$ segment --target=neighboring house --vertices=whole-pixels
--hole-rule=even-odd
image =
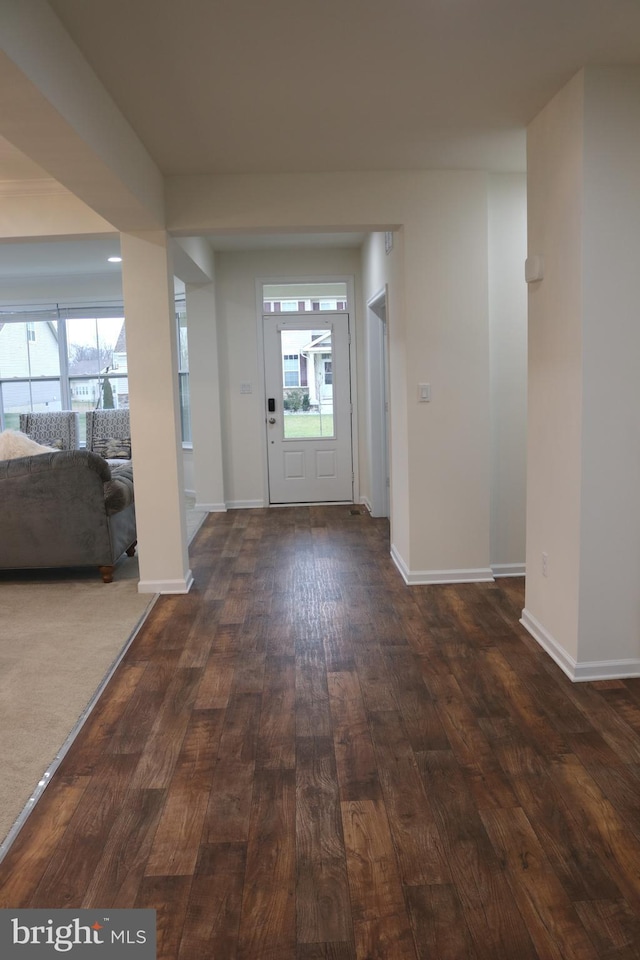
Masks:
[[[114,399],[114,405],[119,408],[128,408],[129,404],[129,390],[128,379],[121,375],[127,372],[127,362],[125,322],[123,321],[121,329],[113,350],[113,355],[111,369],[117,376],[110,378]]]
[[[1,398],[6,427],[17,428],[19,413],[25,410],[42,411],[61,410],[61,398],[59,382],[59,346],[56,325],[52,322],[11,322],[1,321],[0,326],[0,377],[3,381]]]

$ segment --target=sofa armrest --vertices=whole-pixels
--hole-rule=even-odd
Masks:
[[[105,482],[104,488],[105,504],[107,515],[112,515],[121,511],[134,502],[134,490],[131,460],[122,464],[111,468],[111,478]]]

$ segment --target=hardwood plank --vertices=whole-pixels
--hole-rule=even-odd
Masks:
[[[511,715],[535,748],[546,756],[559,757],[568,752],[567,742],[540,708],[537,701],[521,681],[517,673],[508,663],[498,650],[491,649],[484,652],[483,657],[489,676],[494,678],[495,686],[500,690]]]
[[[405,892],[417,950],[418,960],[476,960],[477,956],[454,885],[431,884],[433,885],[407,887]]]
[[[451,845],[449,864],[467,926],[473,941],[475,951],[480,960],[512,960],[516,957],[520,960],[538,960],[538,956],[523,918],[514,902],[513,892],[507,882],[501,865],[485,834],[472,840],[459,841]]]
[[[374,751],[357,675],[355,670],[328,674],[328,686],[336,763],[336,770],[341,800],[378,799],[381,795],[376,756]]]
[[[640,941],[640,918],[624,899],[584,901],[575,903],[577,912],[596,949],[598,957],[604,960],[636,960]]]
[[[177,761],[174,775],[168,788],[166,798],[146,867],[145,876],[192,875],[197,861],[201,836],[211,789],[211,779],[222,729],[223,711],[193,711]]]
[[[517,802],[511,785],[481,728],[477,719],[467,705],[463,692],[454,677],[448,673],[441,675],[426,665],[422,666],[425,683],[435,697],[439,716],[454,754],[467,774],[478,809],[487,806],[515,806]]]
[[[239,960],[294,960],[296,951],[295,886],[295,772],[286,770],[257,769],[255,779],[240,930],[237,955]]]
[[[213,770],[208,804],[204,819],[202,836],[204,844],[212,844],[246,842],[249,836],[249,828],[254,780],[255,763],[220,757]]]
[[[572,809],[566,802],[553,777],[546,774],[542,776],[520,777],[513,782],[522,807],[533,827],[554,870],[564,889],[572,901],[593,900],[617,900],[621,895],[606,866],[599,858],[592,842],[576,820]]]
[[[80,905],[85,908],[93,907],[128,908],[135,902],[144,874],[165,799],[165,790],[142,790],[123,804],[94,869]]]
[[[391,711],[398,710],[398,704],[380,647],[368,638],[366,645],[361,643],[354,645],[355,660],[364,703],[368,713],[379,711]]]
[[[296,960],[356,960],[355,944],[349,940],[345,942],[319,943],[300,943],[297,945]]]
[[[449,743],[434,702],[432,701],[423,679],[419,657],[408,648],[384,646],[382,652],[389,676],[393,683],[395,695],[402,718],[407,738],[414,751],[449,749]]]
[[[535,957],[536,955],[519,911],[513,906],[513,895],[502,873],[502,867],[489,842],[475,802],[472,786],[452,751],[433,751],[418,754],[417,759],[439,826],[453,883],[474,948],[471,955],[483,958]]]
[[[227,707],[231,693],[237,657],[236,653],[225,651],[221,653],[216,651],[210,654],[207,660],[194,704],[194,709],[223,709]]]
[[[296,934],[298,944],[313,942],[347,942],[353,940],[353,931],[349,901],[349,889],[345,857],[319,861],[299,860],[297,870],[296,899]]]
[[[547,859],[531,825],[521,809],[495,809],[482,811],[481,816],[490,839],[508,874],[513,895],[526,922],[529,933],[538,951],[555,960],[565,960],[569,957],[579,960],[597,960],[597,954],[555,872]]]
[[[202,673],[201,669],[177,669],[168,685],[149,736],[144,746],[140,760],[132,780],[132,786],[141,789],[147,789],[167,787],[171,779],[183,738],[189,722]]]
[[[431,806],[418,771],[416,761],[399,714],[393,711],[370,714],[371,735],[378,762],[378,770],[390,829],[398,860],[402,882],[406,885],[439,884],[449,882],[450,876],[443,844]]]
[[[296,645],[296,737],[326,737],[332,735],[325,659],[322,645],[305,640],[297,640]]]
[[[261,703],[261,695],[257,693],[232,694],[225,715],[225,720],[219,747],[219,758],[247,763],[255,763]]]
[[[553,773],[556,784],[599,857],[607,866],[608,871],[625,899],[630,903],[636,904],[640,898],[640,843],[628,829],[624,819],[606,797],[581,763],[574,756],[566,756],[559,762],[553,762]]]
[[[296,794],[296,848],[299,861],[330,861],[344,858],[344,845],[342,828],[340,804],[332,737],[310,737],[296,739],[296,759],[295,772]],[[322,937],[339,940],[344,937]]]
[[[168,685],[173,680],[180,656],[179,651],[167,651],[158,656],[155,660],[143,663],[145,669],[136,686],[134,693],[124,709],[120,711],[118,720],[110,734],[104,748],[110,753],[136,753],[141,754],[154,727],[166,695]],[[87,744],[91,758],[100,756],[100,751]],[[72,756],[75,763],[83,761],[74,749]]]
[[[47,868],[56,849],[65,833],[90,782],[90,777],[75,777],[68,780],[57,777],[51,781],[46,790],[48,805],[41,803],[36,805],[2,863],[0,890],[0,909],[25,908],[32,905],[33,894],[42,874]]]
[[[293,769],[295,765],[296,739],[295,690],[295,656],[266,656],[257,749],[257,762],[262,766],[272,766]]]
[[[355,923],[356,957],[368,960],[417,960],[417,955],[411,927],[406,919],[397,915]]]
[[[148,663],[123,663],[111,679],[108,686],[108,693],[100,699],[94,708],[91,726],[83,725],[76,739],[72,758],[67,754],[60,766],[61,776],[85,776],[90,775],[103,752],[118,752],[121,743],[120,732],[121,717],[131,703],[137,702],[137,691],[148,669]],[[142,744],[138,742],[133,749],[119,752],[137,752],[141,750]]]
[[[191,881],[191,877],[179,876],[164,877],[154,876],[143,879],[134,907],[141,909],[156,909],[156,935],[157,939],[156,960],[175,960],[179,953],[180,943],[188,902]]]
[[[394,848],[384,807],[380,801],[348,801],[341,804],[350,891],[354,924],[374,922],[381,918],[396,917],[406,917],[401,883],[397,868]]]
[[[239,928],[246,861],[246,844],[202,844],[189,894],[183,930],[180,943],[179,960],[200,960],[205,957],[223,957],[227,960],[235,960]]]
[[[61,839],[41,878],[33,896],[31,906],[67,908],[76,906],[81,903],[106,844],[113,825],[131,788],[132,775],[138,762],[135,755],[106,756],[83,793],[84,803],[77,806]]]

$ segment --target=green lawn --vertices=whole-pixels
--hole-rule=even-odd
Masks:
[[[333,436],[333,415],[314,413],[284,413],[284,435],[286,439],[329,437]]]

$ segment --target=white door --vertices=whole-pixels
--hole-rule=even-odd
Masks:
[[[345,313],[323,313],[311,315],[267,316],[263,317],[266,397],[266,421],[270,504],[353,501],[353,477],[349,343],[349,316]]]

